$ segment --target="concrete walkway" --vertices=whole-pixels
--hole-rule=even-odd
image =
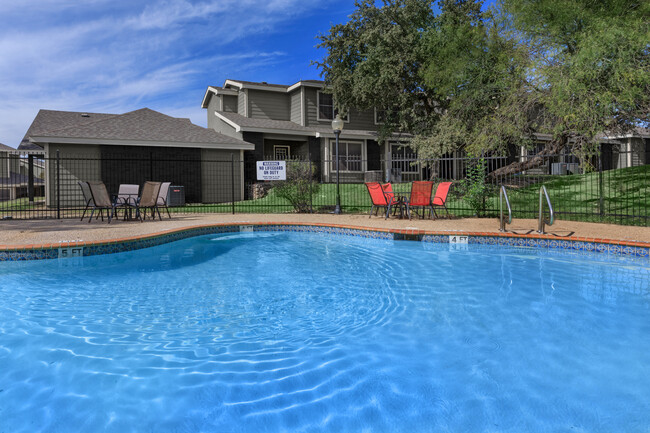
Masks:
[[[162,220],[140,222],[115,220],[109,224],[100,220],[94,220],[90,223],[76,219],[54,220],[0,220],[0,246],[31,245],[77,241],[99,241],[131,237],[161,232],[167,230],[210,224],[231,223],[243,224],[261,222],[312,223],[394,229],[417,229],[431,231],[446,231],[498,233],[499,221],[493,218],[485,219],[468,218],[464,219],[412,220],[386,219],[378,217],[369,218],[365,215],[274,214],[195,214],[191,215],[175,216],[171,219],[165,216]],[[645,242],[650,242],[650,227],[619,226],[610,224],[588,223],[565,221],[556,221],[554,225],[547,228],[547,234],[563,239],[570,237]],[[537,229],[537,220],[515,220],[507,228],[509,233],[522,234],[534,234]]]

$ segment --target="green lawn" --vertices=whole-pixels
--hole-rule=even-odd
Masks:
[[[44,205],[44,197],[36,197],[34,203],[30,204],[28,197],[5,201],[0,201],[0,213],[4,210],[11,210],[20,211],[27,210],[42,209]]]
[[[579,175],[549,176],[542,178],[540,182],[520,188],[507,186],[510,202],[515,217],[526,218],[537,217],[539,205],[539,191],[542,184],[546,187],[556,214],[562,219],[586,221],[599,221],[646,225],[648,220],[639,216],[650,216],[650,165],[641,166],[602,172],[602,181],[598,172]],[[489,200],[489,207],[498,213],[499,206],[497,193]],[[638,218],[628,218],[623,215],[632,215]],[[603,197],[601,203],[601,188]]]
[[[602,183],[598,172],[579,175],[522,177],[514,178],[518,181],[506,185],[513,210],[513,218],[537,218],[539,203],[539,188],[545,184],[558,219],[615,222],[625,224],[636,224],[647,225],[648,220],[639,216],[650,216],[650,165],[602,172]],[[285,200],[279,197],[271,190],[267,196],[258,200],[248,200],[235,203],[235,213],[282,213],[293,212],[292,206]],[[359,213],[368,212],[371,204],[368,193],[364,184],[340,184],[340,192],[343,211],[347,213]],[[336,184],[323,184],[318,192],[313,196],[312,203],[315,212],[330,212],[336,203]],[[448,199],[447,206],[452,214],[459,217],[473,216],[474,212],[462,198],[454,193],[453,188]],[[232,212],[232,204],[216,204],[212,205],[190,205],[174,209],[175,212]],[[498,186],[491,186],[491,191],[487,201],[487,217],[497,217],[499,210]],[[393,184],[393,190],[406,192],[410,191],[410,183]],[[601,187],[603,192],[603,199],[601,205],[600,194]],[[631,215],[636,217],[629,218],[620,215]]]

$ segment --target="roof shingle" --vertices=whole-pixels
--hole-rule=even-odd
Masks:
[[[23,142],[36,146],[29,139],[46,138],[130,141],[178,143],[189,144],[208,144],[229,145],[234,147],[250,145],[248,143],[219,133],[213,130],[192,124],[188,118],[174,118],[146,108],[119,115],[66,112],[43,110],[39,111]]]

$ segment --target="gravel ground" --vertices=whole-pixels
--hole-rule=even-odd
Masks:
[[[108,224],[97,219],[91,222],[67,219],[63,220],[8,220],[0,221],[0,245],[38,245],[74,241],[102,241],[155,233],[167,230],[209,224],[230,223],[277,222],[299,222],[348,225],[375,228],[404,229],[417,229],[435,231],[479,232],[498,233],[499,223],[498,219],[480,219],[472,218],[462,219],[414,220],[387,219],[362,215],[256,214],[208,214],[175,216],[171,219],[164,217],[162,221],[127,221],[115,220]],[[547,234],[560,238],[575,237],[646,242],[650,242],[650,227],[619,226],[608,224],[556,221],[554,225],[547,228]],[[537,221],[520,219],[507,226],[508,233],[525,234],[534,234],[537,229]]]

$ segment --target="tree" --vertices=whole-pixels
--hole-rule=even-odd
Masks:
[[[434,17],[431,0],[383,0],[381,7],[376,6],[374,0],[355,0],[356,9],[347,23],[334,25],[327,34],[318,36],[320,48],[325,48],[327,53],[322,62],[315,62],[321,69],[324,80],[331,89],[338,108],[344,111],[351,106],[360,109],[386,109],[387,116],[380,133],[384,137],[398,131],[407,131],[411,133],[426,133],[439,117],[438,102],[422,79],[421,68],[426,59],[422,50],[421,38]]]
[[[497,26],[491,23],[491,15],[482,12],[482,2],[473,0],[444,0],[439,2],[440,13],[436,14],[431,0],[384,0],[380,7],[370,0],[356,3],[357,9],[347,23],[333,26],[328,35],[320,35],[320,48],[327,48],[327,55],[318,65],[322,70],[326,83],[330,85],[339,108],[354,107],[365,109],[376,107],[387,109],[388,115],[380,133],[381,139],[405,130],[414,135],[411,143],[423,158],[438,157],[455,150],[464,149],[480,154],[479,149],[502,150],[516,138],[521,143],[521,131],[528,119],[523,114],[533,105],[523,85],[527,58],[514,42],[501,37]],[[500,115],[498,122],[492,118],[498,111]],[[512,109],[513,101],[519,105]]]
[[[578,151],[589,154],[595,152],[596,136],[602,133],[622,134],[649,120],[650,102],[650,2],[635,0],[504,0],[503,7],[512,17],[515,26],[535,49],[531,51],[532,68],[539,80],[544,108],[554,122],[542,126],[554,136],[565,135],[572,138]]]
[[[482,3],[477,1],[441,0],[439,4],[441,11],[423,39],[427,59],[422,73],[426,84],[437,91],[437,99],[445,101],[441,117],[427,136],[416,137],[413,144],[424,157],[437,157],[454,150],[464,150],[468,153],[479,156],[487,152],[505,153],[514,143],[521,144],[523,132],[529,133],[534,115],[536,102],[527,79],[528,52],[515,38],[507,37],[507,21],[495,15],[495,11],[482,11]]]
[[[476,156],[490,152],[502,154],[532,142],[535,133],[549,134],[552,138],[537,156],[525,162],[515,162],[491,174],[496,175],[520,171],[541,164],[545,156],[563,151],[569,144],[578,155],[587,156],[596,153],[599,133],[622,134],[650,121],[650,2],[637,0],[504,0],[486,11],[479,0],[439,0],[440,13],[434,13],[432,0],[384,0],[380,8],[372,0],[356,2],[357,9],[348,23],[334,26],[328,35],[321,35],[321,46],[329,51],[319,66],[340,107],[387,108],[391,114],[382,131],[383,138],[398,130],[415,134],[411,143],[422,157],[437,157],[454,150],[464,150]]]

